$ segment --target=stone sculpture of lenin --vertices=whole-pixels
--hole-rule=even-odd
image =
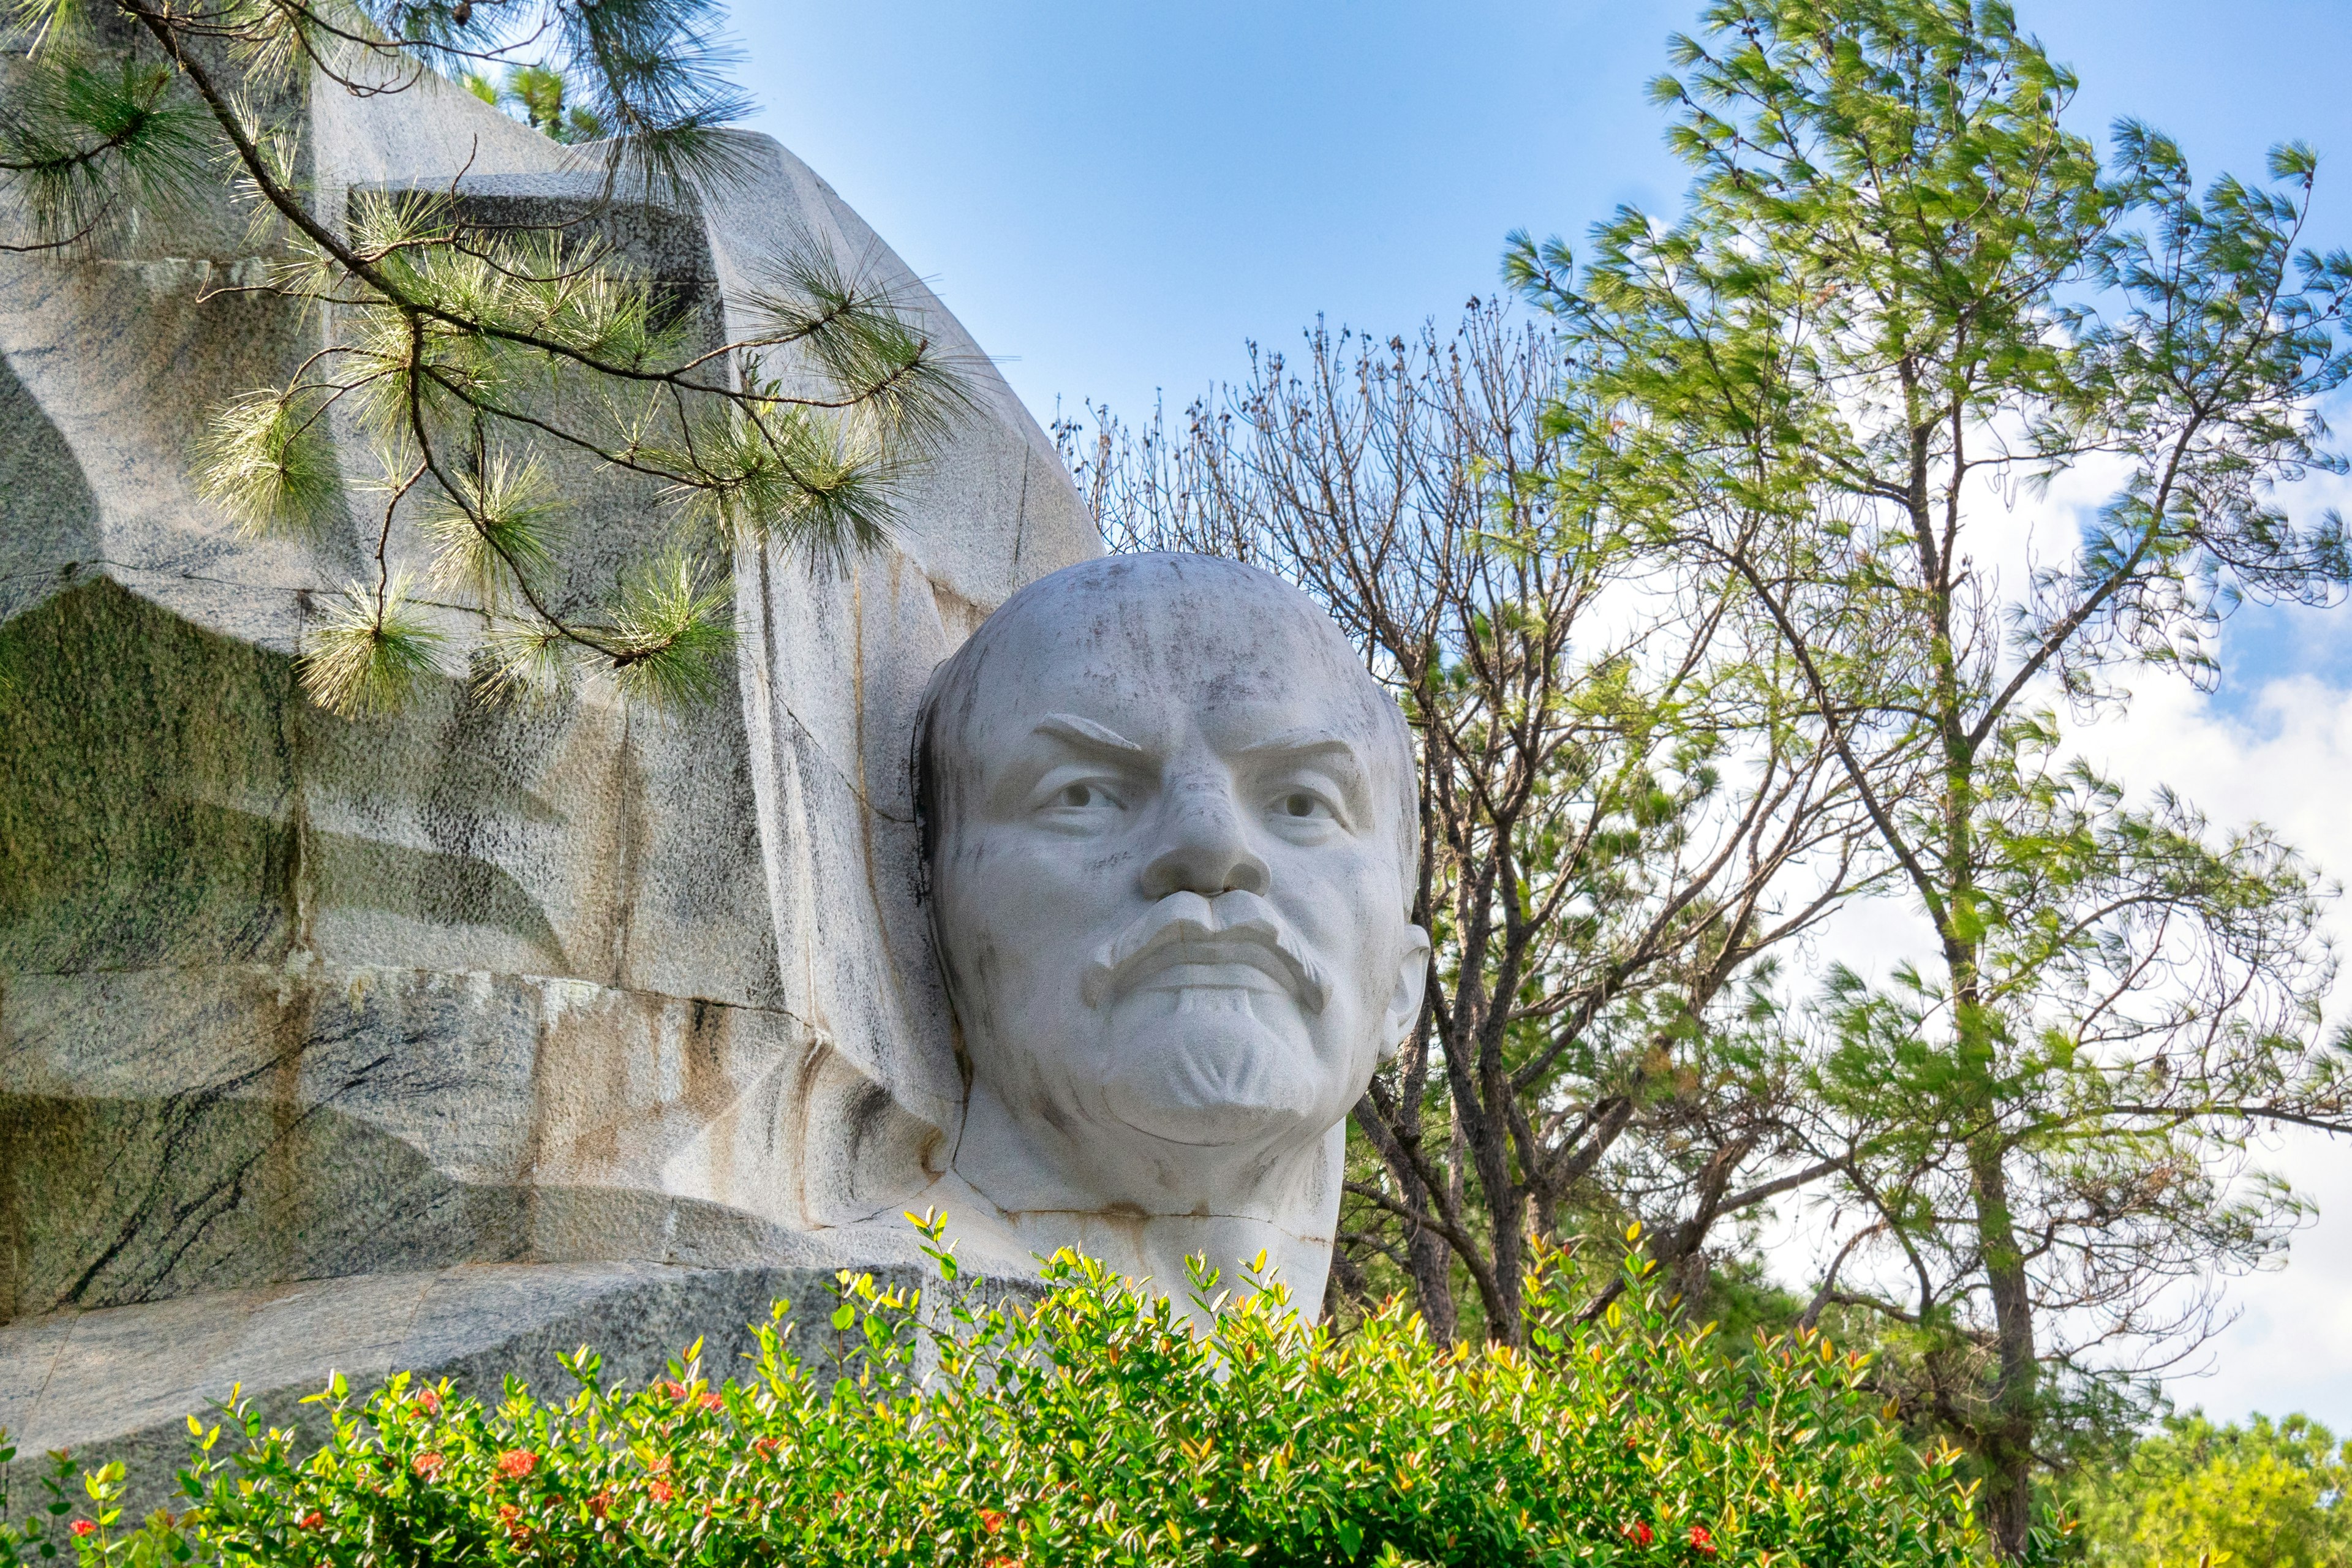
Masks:
[[[207,408],[317,350],[320,321],[223,281],[258,265],[226,205],[94,258],[0,259],[0,1421],[26,1454],[68,1446],[168,1478],[190,1413],[238,1384],[283,1421],[331,1374],[560,1378],[554,1352],[594,1342],[613,1375],[646,1376],[698,1335],[719,1363],[777,1296],[823,1317],[839,1268],[924,1278],[902,1210],[937,1205],[967,1259],[1001,1278],[1067,1244],[1176,1294],[1192,1253],[1227,1272],[1263,1248],[1309,1312],[1320,1300],[1337,1214],[1346,1113],[1418,1012],[1427,939],[1410,924],[1414,783],[1402,717],[1314,604],[1262,572],[1192,556],[1099,557],[1100,542],[1049,441],[959,325],[820,178],[770,143],[728,203],[610,202],[595,169],[446,82],[381,96],[314,82],[304,110],[322,222],[370,192],[450,191],[469,222],[588,224],[719,343],[770,258],[814,246],[879,270],[972,372],[974,411],[909,492],[890,543],[834,573],[773,550],[738,562],[734,679],[705,710],[656,723],[593,689],[547,711],[482,708],[459,669],[404,714],[352,723],[303,703],[292,670],[310,622],[375,536],[363,508],[312,542],[243,539],[192,487],[184,464]],[[579,516],[563,570],[580,591],[657,533],[654,499],[616,478]],[[453,591],[438,607],[454,649],[485,634],[483,610]],[[348,472],[373,460],[339,429]]]
[[[1348,1112],[1419,1015],[1430,942],[1409,917],[1417,865],[1415,780],[1404,719],[1326,615],[1299,591],[1250,566],[1196,555],[1118,556],[1066,568],[1015,594],[938,671],[920,710],[917,775],[933,929],[969,1070],[969,1094],[946,1173],[929,1194],[961,1232],[993,1254],[1045,1254],[1066,1245],[1181,1298],[1188,1256],[1200,1255],[1227,1279],[1262,1249],[1307,1313],[1319,1306],[1336,1231]]]

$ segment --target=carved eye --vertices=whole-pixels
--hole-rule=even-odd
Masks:
[[[1100,813],[1124,810],[1124,802],[1100,779],[1081,779],[1067,783],[1045,797],[1040,809],[1050,817],[1069,820],[1074,818],[1091,819]]]
[[[1288,794],[1277,798],[1274,805],[1274,814],[1279,817],[1297,820],[1330,819],[1333,814],[1329,806],[1319,797],[1310,793],[1302,791]]]

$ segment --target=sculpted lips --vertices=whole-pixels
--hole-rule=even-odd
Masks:
[[[1288,933],[1264,899],[1238,889],[1211,900],[1188,890],[1167,896],[1090,956],[1082,984],[1082,999],[1092,1007],[1170,969],[1192,965],[1244,965],[1264,972],[1291,992],[1309,1013],[1320,1013],[1328,998],[1330,985],[1319,968]]]

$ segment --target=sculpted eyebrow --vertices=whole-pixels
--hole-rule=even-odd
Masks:
[[[1145,748],[1099,723],[1075,714],[1057,713],[1049,715],[1036,726],[1034,732],[1052,736],[1084,750],[1108,753],[1123,758],[1141,758],[1146,754]]]
[[[1297,729],[1278,733],[1238,749],[1238,754],[1252,757],[1269,755],[1298,755],[1317,753],[1337,753],[1352,763],[1358,761],[1357,750],[1353,744],[1339,735],[1318,729]]]
[[[1335,732],[1309,727],[1283,731],[1237,749],[1235,755],[1255,762],[1272,760],[1276,762],[1318,760],[1328,765],[1346,796],[1349,816],[1360,822],[1370,808],[1369,783],[1361,758],[1355,745]]]

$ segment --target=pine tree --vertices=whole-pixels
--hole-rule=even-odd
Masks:
[[[2334,514],[2293,521],[2278,489],[2313,471],[2346,473],[2316,406],[2352,374],[2341,331],[2352,297],[2352,254],[2305,247],[2317,160],[2294,144],[2273,153],[2268,185],[2222,177],[2199,194],[2178,146],[2136,121],[2116,126],[2110,164],[2063,118],[2075,84],[1995,0],[1717,0],[1655,89],[1696,183],[1678,222],[1628,210],[1600,227],[1580,272],[1563,246],[1517,245],[1517,279],[1559,314],[1591,370],[1589,395],[1555,411],[1573,452],[1559,482],[1650,536],[1660,559],[1717,578],[1801,679],[1807,741],[1838,763],[1927,937],[1885,982],[1834,974],[1808,1051],[1809,1153],[1837,1170],[1839,1240],[1808,1315],[1839,1314],[1882,1342],[1881,1374],[1908,1419],[1958,1438],[1981,1465],[1993,1534],[2006,1555],[2025,1551],[2037,1468],[2063,1453],[2068,1429],[2132,1407],[2135,1365],[2160,1364],[2214,1327],[2212,1279],[2280,1247],[2300,1203],[2245,1162],[2251,1135],[2285,1123],[2352,1131],[2352,1080],[2318,1026],[2334,965],[2316,925],[2324,886],[2310,865],[2259,826],[2223,832],[2168,791],[2137,803],[2074,753],[2063,716],[2119,712],[2136,672],[2211,673],[2217,625],[2242,595],[2325,603],[2352,584],[2352,548]],[[2040,529],[2028,572],[1995,570],[2003,494],[2032,503],[2060,475],[2120,477],[2093,524]]]

